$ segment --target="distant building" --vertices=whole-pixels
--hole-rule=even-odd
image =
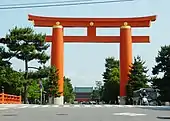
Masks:
[[[82,102],[86,101],[90,101],[91,99],[91,95],[93,91],[93,87],[76,87],[74,88],[75,96],[75,101]]]

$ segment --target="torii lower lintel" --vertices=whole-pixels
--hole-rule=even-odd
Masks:
[[[63,38],[65,43],[75,43],[73,42],[80,43],[120,43],[120,36],[97,36],[92,38],[87,36],[64,36]],[[132,43],[150,43],[150,41],[149,36],[132,36]],[[45,42],[52,42],[52,36],[46,36],[45,40],[47,41]]]

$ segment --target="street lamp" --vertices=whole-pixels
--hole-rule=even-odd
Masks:
[[[4,93],[4,86],[1,86],[2,90],[2,93]]]

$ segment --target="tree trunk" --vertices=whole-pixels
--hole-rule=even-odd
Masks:
[[[25,60],[25,81],[26,81],[24,85],[24,104],[27,104],[27,99],[28,101],[27,97],[28,91],[27,93],[28,89],[27,91],[28,82],[27,84],[28,74],[28,62],[29,61]]]

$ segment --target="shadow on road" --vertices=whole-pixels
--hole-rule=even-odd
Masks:
[[[62,115],[60,116],[64,115],[68,115],[69,114],[59,113],[55,114],[58,115]]]
[[[143,107],[139,107],[139,108],[152,110],[167,111],[170,111],[170,106],[147,106],[145,107],[144,105]]]
[[[5,114],[2,116],[17,116],[17,114]]]
[[[167,116],[162,116],[160,117],[156,117],[159,119],[170,119],[170,115],[169,117]]]

